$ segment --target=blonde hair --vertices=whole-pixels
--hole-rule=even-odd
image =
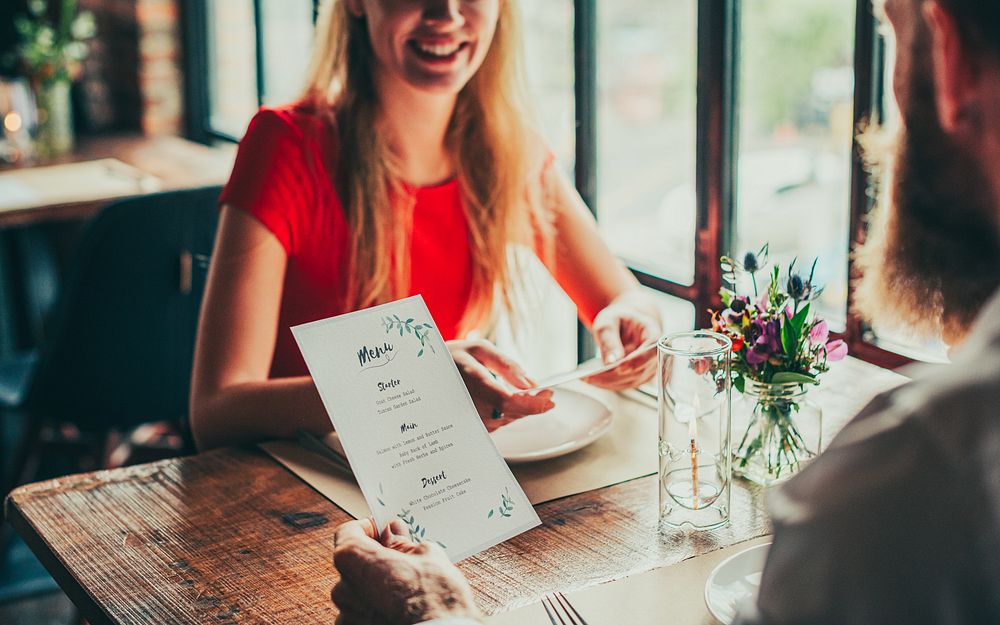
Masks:
[[[355,310],[403,297],[409,284],[408,241],[412,223],[413,198],[400,179],[384,136],[377,128],[378,95],[373,82],[373,55],[364,18],[351,15],[344,0],[325,0],[320,7],[313,53],[302,101],[329,115],[339,135],[341,157],[333,165],[333,176],[350,225],[350,262],[347,274],[347,306]],[[508,242],[530,242],[533,229],[538,232],[538,184],[531,184],[529,170],[541,175],[540,145],[528,128],[520,62],[518,19],[513,0],[504,0],[492,42],[482,65],[459,94],[445,140],[453,156],[469,227],[472,264],[471,297],[459,331],[464,332],[483,324],[490,316],[495,294],[509,311],[513,270],[507,254]]]

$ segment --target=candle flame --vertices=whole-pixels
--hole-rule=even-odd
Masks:
[[[23,124],[21,116],[16,112],[9,112],[4,119],[4,126],[7,131],[12,132],[17,132],[21,129]]]

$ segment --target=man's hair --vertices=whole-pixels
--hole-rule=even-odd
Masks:
[[[968,44],[1000,57],[1000,0],[938,0],[942,6],[949,10],[954,16],[964,41]]]
[[[878,135],[862,137],[867,144],[866,156],[875,170],[887,175],[884,200],[875,214],[866,242],[855,252],[861,279],[854,293],[857,310],[865,317],[920,334],[942,330],[959,338],[971,327],[986,301],[1000,288],[1000,238],[995,207],[982,160],[943,131],[937,117],[934,81],[927,69],[931,62],[931,35],[925,22],[919,19],[908,52],[911,58],[900,128],[892,155],[881,153]],[[999,0],[936,0],[955,15],[961,29],[975,29],[975,34],[962,34],[964,43],[1000,59],[1000,38],[994,36],[980,43],[983,33],[1000,31],[997,17]],[[974,23],[979,16],[993,18]],[[955,7],[961,7],[964,13],[960,16]]]

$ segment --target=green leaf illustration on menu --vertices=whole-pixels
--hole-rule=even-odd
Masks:
[[[487,518],[492,518],[496,515],[499,517],[511,517],[514,507],[514,502],[509,495],[509,489],[505,487],[503,493],[501,493],[501,503],[499,507],[490,509],[487,515]]]
[[[387,507],[383,500],[384,494],[383,484],[379,481],[379,495],[375,498],[382,507]]]
[[[421,346],[417,354],[418,357],[422,357],[426,349],[430,349],[431,352],[436,353],[432,342],[428,340],[430,332],[434,328],[430,323],[422,322],[414,324],[414,318],[402,319],[397,315],[383,317],[383,326],[387,334],[393,331],[398,331],[400,338],[406,334],[411,334],[419,341]]]
[[[410,510],[403,510],[396,515],[406,526],[408,531],[410,540],[417,544],[427,541],[426,534],[426,527],[421,526],[416,520]],[[447,547],[439,541],[433,540],[428,541],[433,542],[446,549]]]

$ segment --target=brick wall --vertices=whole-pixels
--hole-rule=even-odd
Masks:
[[[139,83],[143,101],[142,128],[148,134],[178,134],[182,129],[183,105],[181,58],[181,37],[177,0],[138,0],[136,10],[139,32]]]
[[[78,103],[82,105],[81,117],[86,126],[81,130],[93,132],[102,132],[120,130],[138,130],[140,126],[142,107],[141,95],[138,86],[138,33],[134,0],[81,0],[80,7],[92,11],[95,15],[97,27],[97,36],[89,42],[90,52],[85,63],[83,75],[77,87]]]
[[[94,12],[99,33],[90,43],[91,50],[78,89],[78,97],[86,132],[100,132],[123,130],[141,130],[148,134],[176,134],[181,132],[183,101],[178,0],[81,0],[80,7]]]

